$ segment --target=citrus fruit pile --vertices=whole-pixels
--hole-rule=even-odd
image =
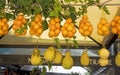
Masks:
[[[63,26],[61,30],[62,30],[62,35],[65,39],[67,37],[72,38],[76,32],[76,30],[73,22],[71,18],[67,18],[66,21]]]
[[[93,28],[93,27],[88,19],[88,16],[87,15],[83,15],[81,20],[79,24],[79,31],[81,35],[86,36],[90,36],[92,34]]]
[[[56,18],[50,18],[49,25],[49,33],[48,34],[50,38],[55,37],[57,37],[59,34],[61,30],[60,23],[60,18],[58,17],[54,17]]]
[[[0,36],[6,35],[8,33],[8,29],[9,27],[7,22],[8,22],[7,18],[1,18],[0,21]]]
[[[42,34],[43,30],[42,21],[42,15],[41,14],[37,14],[36,16],[35,14],[35,17],[33,21],[31,21],[30,26],[30,30],[29,31],[30,35],[34,35],[38,37]]]
[[[18,14],[16,18],[13,23],[12,29],[15,30],[15,35],[18,35],[16,36],[21,35],[25,35],[27,32],[25,23],[26,25],[27,21],[26,19],[25,19],[23,14]]]
[[[102,36],[108,35],[109,33],[110,24],[107,22],[106,18],[101,18],[99,24],[97,26],[97,33]]]
[[[112,31],[110,31],[114,34],[120,35],[120,16],[115,16],[113,20],[112,20],[110,24],[112,28]]]

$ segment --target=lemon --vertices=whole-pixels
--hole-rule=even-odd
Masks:
[[[89,56],[88,55],[87,50],[84,50],[81,56],[80,57],[80,64],[84,66],[88,66],[90,62]]]
[[[108,50],[109,49],[103,48],[99,50],[99,57],[103,59],[107,59],[108,58],[110,54]]]
[[[72,59],[71,55],[69,51],[67,51],[65,57],[63,58],[62,65],[64,69],[71,69],[74,63],[73,58]]]
[[[109,62],[109,60],[107,59],[99,59],[98,62],[100,66],[107,66]]]
[[[50,61],[50,62],[54,60],[55,56],[55,51],[54,47],[50,46],[52,47],[49,47],[49,48],[45,50],[44,54],[44,58],[46,61]]]
[[[115,64],[118,66],[120,66],[120,50],[115,57]]]
[[[62,61],[63,57],[62,53],[57,50],[56,49],[55,56],[55,57],[53,61],[54,64],[60,64]]]
[[[36,48],[35,48],[32,53],[30,61],[33,66],[38,66],[42,64],[42,59],[40,53],[40,51]]]

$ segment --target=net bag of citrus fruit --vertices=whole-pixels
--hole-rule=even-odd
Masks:
[[[108,35],[110,31],[109,32],[110,28],[110,24],[108,23],[106,18],[105,15],[104,11],[102,9],[102,17],[100,19],[98,24],[97,25],[97,33],[102,36]]]
[[[79,25],[79,32],[81,35],[87,37],[85,36],[90,36],[91,35],[93,31],[93,27],[88,18],[87,14],[84,14],[81,19]]]

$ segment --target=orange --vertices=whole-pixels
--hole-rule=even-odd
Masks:
[[[35,17],[34,22],[36,22],[36,23],[40,21],[39,17]]]
[[[22,21],[24,24],[28,21],[24,18],[23,17]]]
[[[79,28],[84,28],[82,27],[86,24],[82,23],[79,25]]]
[[[71,18],[67,18],[66,21],[68,23],[72,23],[72,19]]]
[[[42,27],[42,23],[40,22],[36,23],[41,27]]]
[[[60,29],[60,23],[57,23],[55,24],[56,28]]]
[[[55,29],[55,34],[59,34],[60,33],[60,29]]]
[[[82,18],[82,19],[86,19],[87,21],[88,17],[87,15],[83,15]]]
[[[82,35],[84,31],[83,29],[79,29],[79,31]]]
[[[101,24],[106,24],[107,22],[106,18],[101,18],[100,21]]]
[[[41,34],[36,32],[35,35],[35,36],[39,37],[40,35]]]
[[[42,28],[39,28],[37,31],[37,33],[41,34],[43,32]]]
[[[62,36],[66,38],[68,33],[68,31],[64,29],[63,31],[62,29]]]
[[[76,29],[74,27],[72,31],[75,35],[76,32]]]
[[[68,37],[71,38],[74,36],[73,32],[69,31],[68,33]]]
[[[97,32],[99,35],[103,35],[104,34],[102,30],[98,29],[100,30],[97,30]]]
[[[30,35],[34,35],[35,34],[33,30],[30,29],[29,31]]]
[[[17,20],[15,25],[21,26],[23,24],[21,20]]]
[[[71,31],[75,28],[71,25],[68,25],[67,28],[68,31]]]
[[[37,30],[41,27],[37,24],[36,24],[32,27]]]
[[[14,30],[18,29],[20,27],[16,25],[13,25],[12,28]]]
[[[4,31],[2,30],[0,30],[0,35],[1,37],[4,33]]]
[[[106,31],[108,31],[108,27],[104,26],[103,26],[101,30],[105,32]]]
[[[91,26],[90,25],[88,31],[91,32],[93,31],[93,27]]]
[[[25,17],[21,14],[19,14],[17,17],[18,20],[21,20]]]
[[[54,18],[55,22],[59,23],[60,22],[60,18],[58,17],[56,17]]]
[[[112,27],[116,25],[116,22],[114,21],[113,20],[110,24]]]
[[[111,26],[109,25],[111,24],[107,23],[104,25],[109,28]]]
[[[86,19],[82,19],[81,22],[86,23],[89,21]]]
[[[116,27],[112,27],[111,33],[112,31],[113,34],[117,34],[118,31],[117,31]]]
[[[0,26],[4,26],[5,23],[1,21],[0,22]]]
[[[51,25],[50,28],[50,30],[55,30],[56,28],[56,26],[55,25]]]
[[[66,27],[70,24],[66,22],[64,25],[65,28],[68,28]]]
[[[114,19],[114,21],[118,21],[120,18],[120,16],[115,16]]]
[[[55,25],[56,21],[55,23],[54,19],[51,19],[50,22],[51,25]]]
[[[61,28],[62,31],[66,29],[63,25]]]
[[[3,28],[3,30],[7,31],[8,29],[8,25],[4,25]]]
[[[49,35],[50,38],[54,36],[55,34],[56,33],[52,30],[50,30]]]
[[[74,27],[74,23],[70,23],[70,25]]]
[[[117,22],[120,24],[120,18]]]
[[[105,32],[104,31],[104,35],[108,35],[109,34],[109,30]]]
[[[101,29],[103,25],[100,23],[97,25],[98,30],[99,29]]]
[[[90,32],[88,31],[84,31],[83,34],[85,36],[89,36],[90,34]]]
[[[2,22],[7,23],[8,19],[7,21],[7,18],[2,18]]]
[[[88,30],[90,28],[86,25],[84,25],[83,28],[83,30]]]
[[[40,18],[38,19],[41,20],[42,19],[42,15],[41,14],[37,14],[36,17]]]

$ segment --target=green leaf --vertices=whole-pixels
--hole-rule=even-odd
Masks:
[[[54,38],[54,40],[56,44],[56,46],[59,48],[57,49],[62,49],[61,44],[60,46],[59,38]]]
[[[48,62],[48,69],[50,70],[52,66],[52,63],[50,62]]]
[[[105,12],[105,13],[109,15],[110,13],[107,7],[105,6],[104,5],[103,9]]]
[[[48,24],[46,20],[45,19],[42,23],[43,29],[44,30],[48,29]]]
[[[74,36],[73,39],[74,46],[77,48],[79,48],[78,42],[74,39],[76,39],[76,36]]]
[[[72,19],[74,23],[75,21],[77,18],[76,19],[76,14],[72,13],[71,12],[70,16]]]
[[[43,66],[41,75],[46,75],[47,70],[45,66]]]

